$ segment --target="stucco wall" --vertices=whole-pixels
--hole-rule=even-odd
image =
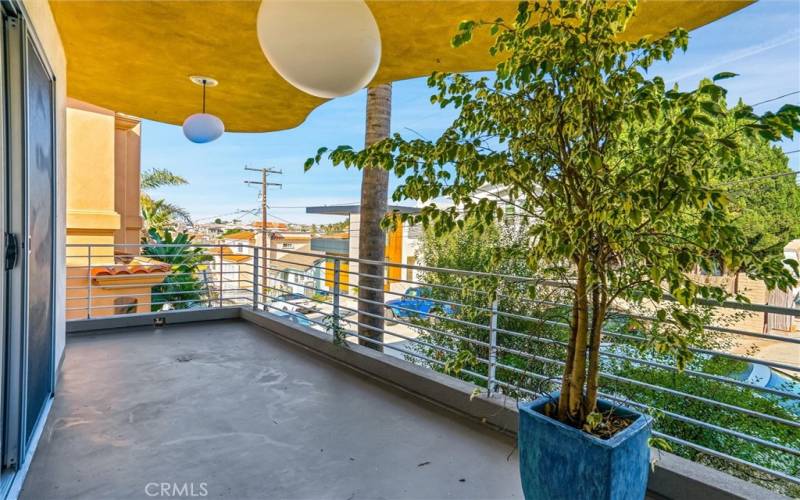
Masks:
[[[23,2],[25,13],[46,60],[55,75],[56,135],[56,187],[57,193],[55,226],[56,230],[55,299],[55,316],[56,328],[55,353],[57,362],[62,358],[65,342],[65,290],[66,270],[63,264],[65,260],[66,225],[66,116],[65,112],[67,95],[66,80],[66,72],[67,64],[63,46],[50,9],[49,3],[42,0],[28,0]]]

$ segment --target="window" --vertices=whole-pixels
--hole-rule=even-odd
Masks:
[[[138,300],[132,297],[121,297],[114,299],[114,315],[125,314],[132,314],[137,312]]]

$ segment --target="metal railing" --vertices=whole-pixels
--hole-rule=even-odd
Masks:
[[[278,315],[290,321],[328,333],[334,342],[358,342],[426,367],[470,380],[493,397],[530,398],[558,388],[567,340],[565,336],[570,307],[566,300],[565,284],[531,277],[378,262],[283,249],[264,251],[254,246],[241,247],[241,254],[215,244],[143,245],[68,245],[67,318],[87,318],[168,309],[243,306]],[[601,397],[629,406],[656,416],[654,435],[672,444],[675,452],[750,478],[755,474],[762,481],[781,481],[793,488],[800,483],[800,337],[792,332],[757,331],[746,326],[767,314],[780,314],[800,323],[800,310],[761,304],[702,305],[709,324],[689,348],[695,358],[681,371],[669,356],[648,351],[642,325],[655,320],[654,313],[619,304],[604,328],[601,349]],[[358,286],[360,276],[382,279],[383,290]],[[767,352],[782,351],[797,355],[795,363],[770,358]],[[383,277],[360,272],[359,264],[382,265]],[[384,292],[381,303],[365,298],[359,291]],[[382,314],[359,311],[359,304],[377,305]],[[363,321],[369,318],[384,321],[380,328]],[[764,351],[759,354],[747,342],[759,342]],[[294,258],[276,258],[277,252]]]

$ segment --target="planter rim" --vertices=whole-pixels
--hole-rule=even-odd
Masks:
[[[553,418],[549,417],[538,411],[542,407],[546,404],[552,402],[560,397],[560,391],[554,391],[535,400],[525,403],[518,403],[518,411],[538,419],[565,430],[577,433],[584,439],[593,445],[611,449],[617,447],[631,435],[646,427],[650,426],[653,420],[651,416],[641,413],[623,405],[615,404],[609,401],[602,399],[598,399],[598,404],[602,404],[617,409],[622,409],[625,413],[633,415],[637,417],[629,426],[608,439],[604,439],[579,429],[563,423]]]

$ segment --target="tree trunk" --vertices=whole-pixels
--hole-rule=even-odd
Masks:
[[[585,416],[582,412],[584,400],[584,389],[586,378],[586,352],[589,334],[588,311],[589,307],[587,283],[587,260],[585,256],[581,256],[577,265],[576,297],[575,306],[577,310],[576,340],[574,350],[572,372],[570,379],[570,391],[568,405],[569,420],[579,424]]]
[[[605,292],[602,292],[599,285],[595,285],[592,292],[592,317],[591,338],[589,346],[586,406],[585,411],[590,413],[596,410],[599,380],[599,364],[600,345],[602,334],[602,328],[606,312],[606,302],[607,298]]]
[[[568,419],[569,409],[569,402],[571,391],[571,385],[570,380],[573,368],[576,341],[577,337],[578,307],[574,304],[571,311],[570,332],[570,336],[567,348],[566,357],[562,379],[561,388],[558,406],[558,420],[565,421]]]
[[[386,236],[380,225],[381,221],[387,213],[388,187],[388,172],[379,166],[364,168],[362,176],[359,233],[359,259],[383,262],[385,257]],[[359,286],[358,295],[360,300],[358,306],[358,331],[360,336],[370,338],[383,343],[384,313],[384,278],[384,266],[360,263],[358,267],[360,273],[358,280]],[[389,136],[391,115],[391,84],[383,84],[368,88],[367,96],[365,146],[369,146]],[[360,338],[359,344],[381,351],[383,346]]]

